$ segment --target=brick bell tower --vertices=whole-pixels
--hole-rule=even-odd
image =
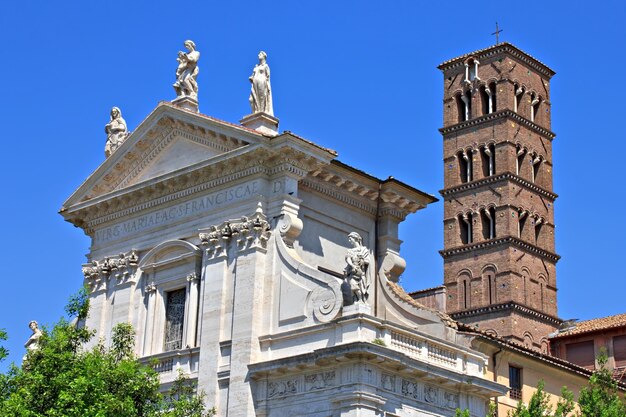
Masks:
[[[444,146],[444,189],[440,191],[444,201],[444,249],[440,252],[444,260],[444,284],[447,290],[446,310],[453,318],[487,332],[545,352],[548,348],[547,335],[555,330],[561,322],[557,315],[556,263],[560,257],[555,253],[554,222],[554,203],[557,196],[552,190],[552,141],[556,135],[551,131],[551,107],[549,83],[555,71],[509,43],[502,43],[445,62],[438,67],[444,74],[444,126],[440,129]]]

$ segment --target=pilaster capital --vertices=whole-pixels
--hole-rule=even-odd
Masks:
[[[136,250],[133,249],[129,252],[120,254],[116,256],[105,257],[101,260],[95,260],[88,264],[82,265],[82,271],[86,281],[90,287],[92,291],[97,291],[107,286],[110,277],[115,277],[118,284],[127,283],[134,283],[139,257]]]

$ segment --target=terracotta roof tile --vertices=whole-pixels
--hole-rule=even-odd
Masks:
[[[573,327],[560,332],[551,338],[557,338],[580,334],[616,328],[626,326],[626,312],[621,314],[588,320],[575,323]]]
[[[387,285],[396,296],[400,299],[409,304],[417,308],[429,311],[440,317],[443,323],[449,327],[456,329],[458,328],[458,323],[444,312],[434,309],[427,307],[411,297],[409,294],[407,294],[403,287],[396,283],[391,281],[387,281]]]

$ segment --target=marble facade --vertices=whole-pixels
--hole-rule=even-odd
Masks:
[[[291,133],[265,132],[215,119],[183,106],[162,101],[63,205],[61,215],[91,237],[91,248],[83,272],[91,291],[92,310],[86,324],[107,340],[115,323],[130,322],[137,331],[136,354],[145,361],[155,360],[165,388],[176,377],[178,368],[195,381],[219,416],[453,416],[455,408],[470,409],[472,416],[484,417],[489,398],[504,393],[506,388],[485,378],[487,357],[471,348],[471,337],[461,332],[446,314],[423,306],[407,295],[397,282],[406,264],[400,256],[399,223],[437,199],[395,179],[380,180],[338,161],[336,153]],[[364,301],[344,306],[342,289],[349,233],[358,232],[370,257],[366,271],[370,294]],[[184,306],[175,313],[168,300],[184,291]]]

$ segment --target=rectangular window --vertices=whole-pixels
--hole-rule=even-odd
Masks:
[[[615,367],[618,368],[626,367],[626,334],[621,336],[617,336],[613,338],[613,350],[615,363]]]
[[[182,348],[186,294],[186,289],[183,289],[167,292],[166,301],[164,351],[170,351],[180,349]]]
[[[594,344],[593,340],[585,341],[584,342],[572,343],[566,345],[566,360],[575,364],[586,368],[592,370],[595,368],[595,359]]]
[[[509,366],[509,385],[510,389],[509,392],[509,398],[516,400],[522,400],[522,369],[514,366]]]

